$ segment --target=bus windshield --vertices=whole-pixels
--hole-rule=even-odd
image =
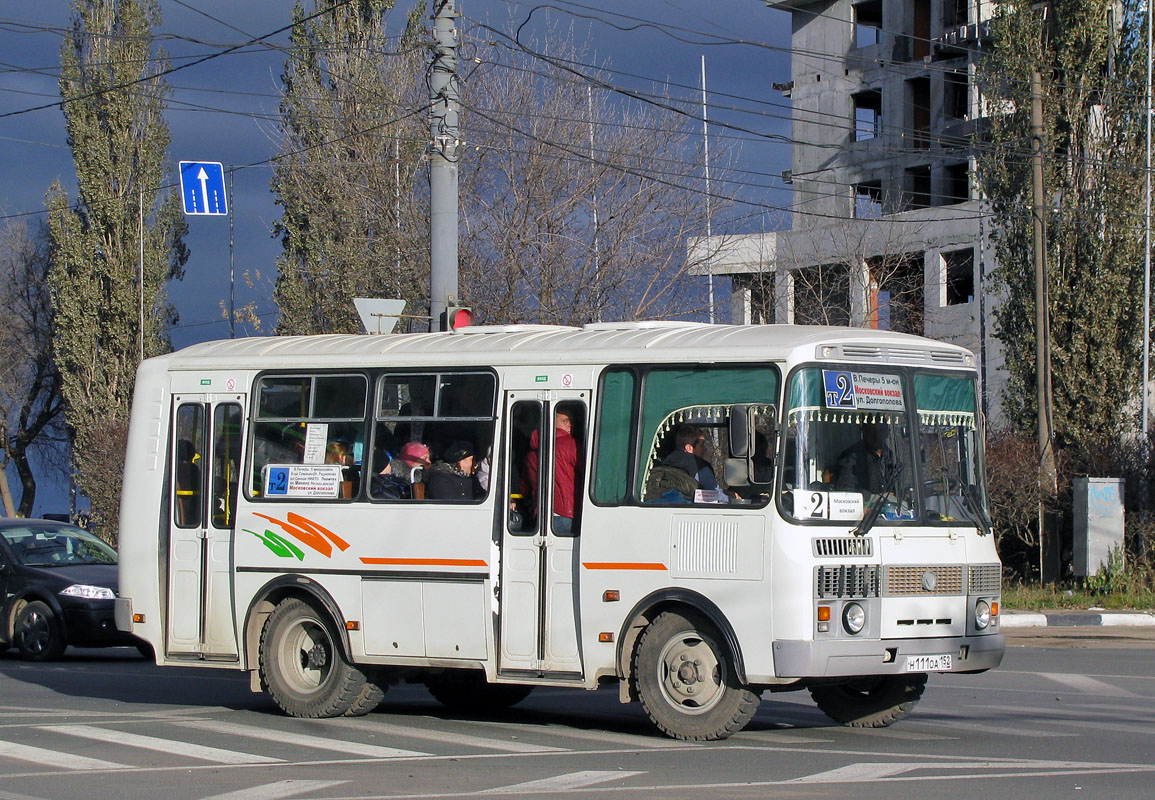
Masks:
[[[864,372],[842,369],[807,368],[794,372],[788,389],[782,495],[784,510],[796,520],[852,522],[862,520],[876,504],[880,523],[965,524],[986,528],[985,494],[981,482],[981,439],[977,423],[975,382],[972,377],[876,370]]]

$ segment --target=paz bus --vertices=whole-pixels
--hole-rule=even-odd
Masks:
[[[135,387],[120,514],[118,626],[151,644],[157,664],[242,670],[290,716],[323,717],[366,714],[399,682],[422,683],[449,708],[498,711],[543,686],[592,690],[615,683],[622,702],[638,701],[657,729],[677,739],[721,739],[743,728],[766,692],[807,690],[823,713],[845,725],[881,727],[909,714],[932,673],[976,673],[998,666],[1005,648],[999,624],[1001,570],[987,509],[979,387],[974,355],[961,347],[893,332],[793,325],[728,326],[676,321],[556,326],[479,326],[428,334],[249,338],[200,344],[141,363]],[[718,484],[681,490],[667,479],[686,430],[695,438],[686,448]],[[473,489],[451,500],[421,491],[437,469],[454,469]],[[415,466],[402,492],[392,466],[407,445],[446,463]],[[559,479],[565,475],[573,517],[559,524]],[[569,417],[573,448],[554,427],[558,411]]]

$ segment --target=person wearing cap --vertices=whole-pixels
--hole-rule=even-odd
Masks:
[[[387,499],[409,499],[412,495],[412,485],[424,479],[424,473],[431,467],[429,446],[417,441],[411,441],[402,446],[397,457],[389,459],[383,469],[373,476],[370,487],[370,496]]]
[[[426,485],[426,498],[436,500],[470,500],[474,498],[474,451],[472,445],[462,440],[450,445],[444,452],[443,459],[435,462],[427,474]]]

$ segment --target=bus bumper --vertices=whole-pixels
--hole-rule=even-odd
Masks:
[[[802,678],[900,674],[911,672],[975,672],[997,667],[1001,662],[1005,649],[1005,637],[1001,633],[988,635],[925,639],[906,639],[815,641],[775,640],[773,646],[775,676],[779,678]],[[949,668],[942,656],[950,656]]]

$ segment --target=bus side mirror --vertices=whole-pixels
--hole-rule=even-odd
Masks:
[[[739,404],[731,407],[729,421],[729,429],[728,433],[730,454],[732,458],[743,459],[748,458],[751,454],[752,425],[751,414],[752,406],[745,404]]]

